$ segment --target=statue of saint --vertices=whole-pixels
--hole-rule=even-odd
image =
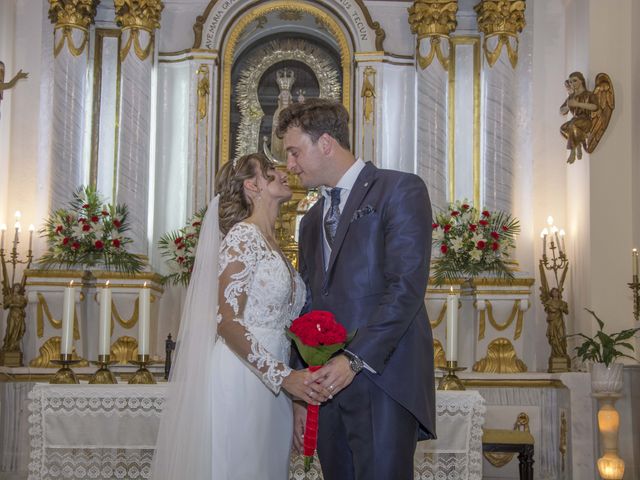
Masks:
[[[286,159],[282,139],[277,137],[276,133],[279,115],[282,110],[290,105],[293,101],[293,97],[291,92],[291,88],[295,81],[295,72],[290,69],[284,68],[276,71],[276,79],[280,92],[278,96],[278,105],[273,116],[270,151],[273,157],[283,163]]]
[[[16,283],[10,291],[4,294],[4,308],[9,310],[7,321],[7,325],[2,348],[2,352],[20,352],[21,348],[20,343],[25,332],[26,327],[25,320],[26,315],[25,310],[27,303],[27,298],[25,294],[24,288],[20,283]]]
[[[569,313],[567,302],[562,299],[563,284],[565,280],[568,269],[568,264],[566,264],[563,270],[557,287],[550,288],[547,280],[542,261],[539,266],[541,282],[540,293],[540,298],[547,316],[547,327],[546,334],[551,351],[549,362],[549,372],[558,372],[569,371],[571,360],[567,352],[566,330],[564,320],[564,315]]]

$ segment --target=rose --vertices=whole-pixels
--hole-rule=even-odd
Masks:
[[[303,359],[309,366],[309,371],[316,371],[323,365],[337,352],[343,348],[353,335],[348,336],[345,328],[336,321],[335,317],[331,312],[318,310],[314,310],[295,319],[287,331],[287,336],[294,341],[299,352]],[[317,444],[318,420],[320,405],[307,405],[307,416],[304,435],[304,470],[309,472]]]

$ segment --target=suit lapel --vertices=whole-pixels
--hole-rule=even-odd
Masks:
[[[331,270],[342,245],[350,225],[352,216],[356,210],[361,204],[373,181],[374,175],[377,169],[372,163],[367,162],[357,179],[350,193],[343,211],[341,214],[327,270],[327,275]]]

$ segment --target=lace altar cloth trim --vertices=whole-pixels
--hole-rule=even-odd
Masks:
[[[31,461],[29,465],[29,480],[50,479],[149,479],[153,449],[144,447],[154,443],[159,418],[164,401],[165,386],[91,385],[57,386],[37,384],[29,394]],[[486,410],[482,396],[477,391],[451,392],[438,391],[436,395],[437,430],[439,440],[419,442],[416,451],[413,477],[417,480],[482,480],[482,427]],[[294,480],[323,480],[318,459],[313,463],[311,471],[305,475],[302,456],[292,456],[290,478]],[[119,432],[120,443],[116,445],[105,445],[104,434],[108,426],[123,421],[132,431]],[[103,423],[97,434],[88,432],[87,422]],[[133,448],[131,439],[124,447],[124,437],[133,437],[143,447]],[[143,422],[147,429],[134,427],[136,420]],[[64,445],[57,443],[61,438],[68,443]],[[94,441],[92,434],[102,442]]]

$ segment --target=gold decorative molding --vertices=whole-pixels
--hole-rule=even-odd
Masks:
[[[457,0],[415,0],[412,6],[408,8],[409,16],[408,20],[412,33],[417,34],[416,55],[419,67],[424,70],[432,63],[434,57],[436,57],[444,69],[448,71],[449,59],[442,50],[442,42],[449,43],[450,34],[455,31],[457,26],[456,15],[458,8]],[[425,56],[421,55],[420,44],[423,39],[430,39],[430,52]]]
[[[56,29],[65,27],[74,28],[79,28],[87,31],[89,27],[94,21],[97,10],[97,5],[100,0],[49,0],[49,8],[48,17],[55,26]]]
[[[54,47],[54,57],[57,57],[62,50],[66,43],[72,56],[80,56],[84,50],[89,38],[88,33],[89,25],[93,23],[96,15],[98,0],[49,0],[49,8],[48,17],[54,25],[54,41],[57,34],[60,37]],[[73,38],[73,30],[79,30],[81,33],[80,45],[75,45]]]
[[[160,23],[161,13],[164,7],[162,0],[114,0],[115,14],[116,23],[124,30],[129,28],[145,30],[152,33],[156,28],[160,28]]]
[[[436,339],[433,340],[434,360],[434,368],[446,368],[446,355],[443,347],[440,341]],[[445,304],[446,306],[446,301]]]
[[[489,322],[495,330],[502,331],[510,327],[517,315],[517,320],[513,340],[519,339],[521,335],[523,327],[523,319],[524,313],[520,308],[521,300],[517,299],[514,303],[512,310],[507,320],[502,324],[497,322],[493,314],[493,306],[489,300],[482,300],[486,303],[486,308],[479,311],[479,329],[478,340],[482,340],[485,336],[486,322],[486,314],[489,318]],[[474,305],[477,309],[477,302],[474,302]]]
[[[222,97],[220,148],[220,166],[230,160],[230,127],[232,86],[231,81],[231,72],[239,40],[244,30],[257,18],[272,12],[287,11],[296,11],[309,14],[314,17],[326,27],[333,37],[338,45],[343,78],[342,89],[342,102],[347,111],[351,112],[352,54],[347,37],[335,19],[323,10],[311,4],[294,2],[282,0],[278,0],[264,4],[259,4],[244,14],[231,29],[228,35],[223,54],[222,68],[223,72],[222,89]]]
[[[38,300],[36,325],[38,338],[42,338],[44,334],[44,317],[46,317],[51,326],[55,329],[61,329],[62,325],[62,320],[55,319],[51,313],[45,297],[42,293],[38,292],[37,297]],[[74,306],[74,317],[73,336],[74,340],[79,340],[80,336],[78,323],[77,312]]]
[[[560,439],[559,450],[561,454],[562,460],[562,464],[561,468],[564,473],[565,470],[565,457],[567,453],[568,449],[568,444],[567,437],[568,435],[567,420],[565,411],[562,411],[560,421]]]
[[[354,0],[362,11],[367,24],[375,33],[375,48],[381,51],[385,50],[383,44],[386,34],[379,22],[373,20],[368,9],[362,0]],[[194,36],[194,40],[193,49],[201,49],[203,28],[208,19],[211,12],[215,5],[224,0],[211,0],[202,15],[196,18],[196,22],[193,26]],[[292,8],[282,8],[281,11],[288,12],[295,12],[300,11],[296,8],[300,3],[291,0],[287,2]],[[291,16],[291,13],[286,14]]]
[[[114,0],[115,14],[116,24],[122,28],[123,33],[127,31],[129,32],[126,42],[120,51],[120,58],[121,62],[125,60],[132,46],[136,55],[141,61],[145,61],[153,52],[154,36],[154,30],[160,27],[160,23],[161,13],[164,7],[162,0]],[[147,32],[149,36],[147,47],[141,47],[140,36],[140,30]]]
[[[527,367],[525,363],[517,357],[516,351],[510,341],[504,337],[500,337],[490,342],[487,348],[487,356],[475,363],[473,367],[473,371],[487,373],[518,373],[527,371]]]
[[[445,299],[438,315],[437,319],[434,321],[430,321],[431,329],[435,329],[441,324],[445,317],[447,309],[447,303],[446,299]],[[461,304],[460,300],[458,303],[458,308],[460,308]]]
[[[137,358],[138,350],[138,344],[137,339],[129,336],[123,336],[111,345],[110,351],[111,359],[115,360],[119,364],[124,365],[128,364],[129,360],[134,360]]]
[[[462,379],[463,384],[467,387],[476,388],[567,388],[560,380],[533,379],[529,380],[495,379]]]
[[[43,343],[39,349],[39,356],[29,362],[29,366],[35,368],[59,368],[59,365],[51,363],[51,360],[58,360],[60,356],[61,337],[57,336],[53,336]],[[75,347],[72,348],[72,359],[81,361],[74,366],[81,367],[85,367],[90,364],[84,359],[78,357]]]
[[[494,66],[501,54],[503,46],[506,47],[508,57],[512,67],[516,67],[518,59],[518,34],[522,32],[526,24],[525,15],[526,4],[525,0],[483,0],[474,7],[477,15],[478,30],[484,34],[483,48],[487,61],[492,68]],[[497,36],[497,42],[495,47],[490,51],[487,40]],[[515,49],[511,42],[512,38],[515,42]]]
[[[139,298],[136,298],[134,305],[134,309],[131,317],[127,320],[123,319],[120,315],[118,311],[114,301],[112,299],[112,319],[114,318],[123,328],[127,329],[131,329],[137,324],[139,315]],[[112,331],[113,329],[113,319],[112,321]]]

